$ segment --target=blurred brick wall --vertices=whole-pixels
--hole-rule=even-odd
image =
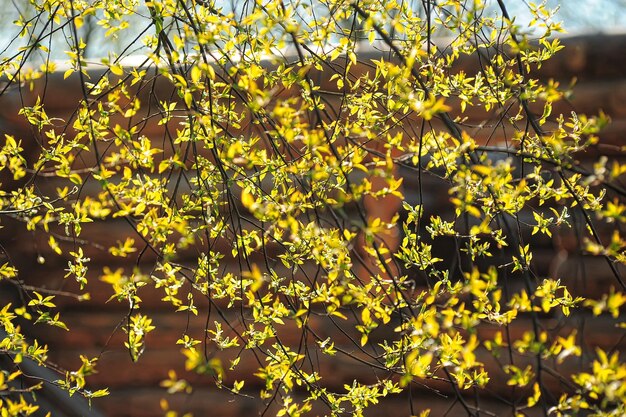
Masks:
[[[259,400],[233,396],[226,391],[214,389],[212,381],[184,372],[184,360],[176,343],[186,329],[188,334],[201,338],[205,328],[204,305],[199,305],[201,311],[199,317],[173,314],[173,308],[162,303],[160,290],[148,289],[141,291],[143,312],[152,318],[157,329],[148,335],[146,353],[134,364],[123,346],[125,335],[120,327],[126,322],[127,305],[113,301],[106,303],[111,294],[110,286],[97,280],[103,266],[132,268],[133,262],[113,258],[99,247],[78,243],[92,260],[90,268],[92,302],[82,304],[61,297],[62,318],[70,328],[70,332],[38,326],[28,330],[51,346],[51,360],[70,369],[77,366],[80,354],[100,357],[97,374],[89,379],[92,388],[109,386],[112,394],[93,403],[107,415],[114,417],[151,417],[163,414],[159,407],[159,399],[167,395],[158,383],[166,378],[169,369],[176,369],[179,375],[197,383],[195,394],[168,398],[172,407],[194,412],[198,416],[249,416],[264,408]],[[564,39],[566,48],[544,66],[538,74],[543,80],[553,78],[566,86],[574,76],[578,80],[570,99],[555,106],[553,114],[575,111],[592,114],[601,109],[612,118],[612,123],[601,135],[601,153],[620,155],[619,147],[626,145],[626,35],[576,37]],[[529,238],[536,249],[536,270],[542,276],[553,275],[570,285],[575,295],[597,297],[616,283],[604,260],[578,254],[573,231],[562,231],[554,240]],[[20,269],[20,275],[28,284],[68,290],[74,289],[74,283],[63,278],[68,261],[52,255],[43,235],[25,231],[23,227],[3,218],[0,241]],[[614,320],[609,317],[578,316],[571,319],[561,331],[567,334],[567,328],[583,328],[586,348],[592,351],[593,346],[622,349],[626,344],[614,327]],[[44,98],[49,116],[68,119],[81,96],[78,82],[73,76],[66,80],[53,76],[49,82]],[[338,389],[355,378],[366,382],[376,377],[371,370],[338,359],[321,361],[321,371],[330,389]],[[22,139],[26,147],[36,149],[33,132],[16,113],[19,102],[16,94],[1,99],[0,129]],[[85,225],[81,240],[110,246],[130,232],[122,219]],[[445,216],[450,207],[445,185],[428,176],[423,184],[426,195],[424,202],[428,211]],[[453,404],[452,399],[424,390],[416,394],[416,408],[431,407],[433,416],[443,415]],[[228,380],[247,378],[246,387],[254,389],[261,382],[250,377],[258,365],[251,355],[243,357],[236,373],[228,375]],[[404,415],[407,411],[407,398],[404,394],[385,400],[385,407],[373,409],[372,415]],[[498,365],[485,353],[484,362],[492,368],[493,394],[506,396],[510,390]],[[399,170],[399,175],[403,175],[407,201],[416,203],[416,178],[412,173]],[[346,336],[322,319],[313,324],[320,333],[348,343]],[[370,202],[370,210],[381,216],[391,216],[397,208],[397,202]],[[50,178],[37,182],[42,191],[52,190],[59,185],[58,179]],[[520,318],[511,328],[511,333],[521,335],[530,325]],[[162,138],[162,128],[152,122],[142,133]],[[481,123],[485,117],[483,112],[469,111],[467,123]],[[592,149],[581,157],[581,164],[591,163],[598,156]],[[559,371],[575,370],[581,363],[569,361]],[[478,331],[483,335],[492,335],[498,329],[486,326]],[[83,192],[97,192],[99,184],[89,182]],[[557,393],[560,388],[559,382],[548,377],[546,381]],[[383,338],[392,329],[381,329],[374,337]],[[449,390],[445,384],[432,384],[444,394]],[[467,60],[463,65],[468,73],[476,63]],[[141,261],[150,266],[154,260],[147,254]],[[86,155],[85,166],[92,164],[93,155]],[[3,288],[1,297],[9,298],[8,288]],[[36,262],[38,255],[46,259],[42,266]],[[497,144],[503,139],[494,137],[489,144]],[[487,410],[494,408],[487,401],[483,403]],[[501,416],[511,411],[503,408]],[[66,249],[75,243],[64,243]]]

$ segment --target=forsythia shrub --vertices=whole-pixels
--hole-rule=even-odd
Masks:
[[[626,416],[626,366],[617,351],[584,352],[589,363],[574,374],[561,371],[560,365],[583,355],[583,332],[561,332],[553,323],[586,312],[612,315],[620,332],[625,285],[618,265],[626,262],[624,189],[618,181],[626,166],[604,157],[591,168],[576,162],[595,143],[608,117],[552,114],[552,106],[568,94],[555,82],[539,82],[532,74],[561,49],[552,12],[541,5],[528,5],[531,22],[522,25],[509,15],[504,2],[444,0],[405,1],[261,0],[233,4],[196,0],[30,0],[22,4],[15,38],[5,38],[0,68],[2,96],[30,96],[18,111],[32,129],[32,138],[5,134],[0,151],[0,222],[17,220],[28,230],[44,237],[53,254],[67,260],[66,278],[79,284],[71,294],[31,285],[11,260],[17,255],[3,247],[0,282],[18,288],[22,300],[0,308],[0,352],[12,365],[0,371],[1,416],[35,415],[42,382],[23,375],[19,364],[26,358],[59,374],[55,384],[73,394],[93,398],[107,395],[107,389],[89,390],[89,375],[97,371],[97,358],[82,357],[80,369],[62,371],[48,361],[49,347],[22,331],[26,322],[69,330],[56,303],[67,295],[88,303],[92,280],[87,245],[129,262],[125,268],[104,267],[96,278],[111,286],[111,302],[128,305],[126,346],[135,362],[149,346],[145,337],[158,326],[141,304],[146,287],[160,291],[165,311],[184,316],[206,315],[205,336],[181,333],[179,342],[184,367],[236,395],[252,395],[275,407],[276,415],[361,415],[386,397],[419,389],[445,390],[472,417],[484,411],[479,400],[491,396],[493,364],[511,390],[499,400],[515,414]],[[584,253],[604,258],[615,274],[615,286],[597,301],[573,294],[559,278],[536,273],[534,240],[572,227],[573,218],[585,223],[577,242]],[[47,114],[44,96],[46,84],[79,79],[81,95],[67,119]],[[371,368],[372,380],[356,380],[339,390],[327,385],[323,357]],[[111,245],[82,239],[93,223],[123,221],[128,232]],[[241,381],[229,377],[247,351],[257,360],[256,372]],[[162,385],[171,393],[191,393],[194,387],[172,371]],[[428,206],[427,194],[446,192],[449,216]],[[417,179],[418,202],[405,198],[407,175]],[[429,414],[422,394],[408,405],[410,414]],[[485,122],[474,126],[466,121],[470,112],[484,114]],[[321,330],[326,326],[349,341],[341,343]],[[297,332],[299,343],[285,343],[284,332]],[[559,392],[545,383],[546,376],[559,380]],[[59,187],[39,187],[51,177]],[[604,237],[603,224],[616,230]],[[510,331],[519,321],[524,331]]]

